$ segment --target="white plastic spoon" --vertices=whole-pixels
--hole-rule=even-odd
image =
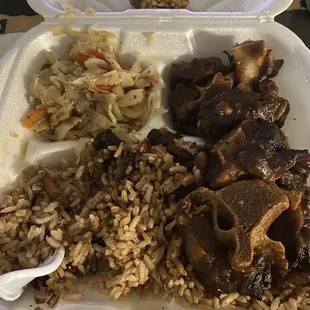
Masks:
[[[20,297],[24,290],[26,285],[36,278],[47,275],[55,271],[59,267],[63,260],[65,252],[64,248],[59,248],[61,249],[56,250],[53,256],[49,257],[41,266],[35,268],[19,270],[11,272],[5,274],[0,276],[0,298],[1,298],[7,301],[11,301],[15,300]]]

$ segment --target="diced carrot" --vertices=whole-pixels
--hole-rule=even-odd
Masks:
[[[84,64],[86,60],[90,59],[89,58],[89,57],[90,56],[79,53],[71,52],[69,55],[72,59],[80,64]]]
[[[93,86],[95,85],[86,84],[86,87],[91,91],[96,92],[100,91],[109,92],[112,90],[112,86],[111,85],[103,86],[95,86],[97,85]]]
[[[92,51],[92,55],[96,57],[97,58],[101,59],[105,59],[105,58],[101,51],[97,49],[96,49]]]
[[[110,92],[112,90],[112,86],[110,85],[106,85],[108,86],[97,86],[98,89],[104,91]]]
[[[47,110],[45,109],[38,109],[34,110],[29,114],[21,121],[21,125],[26,128],[30,128],[34,126],[36,124],[47,114]]]

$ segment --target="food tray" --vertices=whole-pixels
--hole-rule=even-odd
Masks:
[[[308,102],[310,95],[309,79],[310,71],[310,52],[298,37],[289,30],[267,18],[258,21],[256,16],[247,15],[242,18],[225,15],[220,18],[192,19],[189,23],[186,15],[166,20],[156,19],[144,19],[137,22],[132,18],[120,19],[112,15],[103,21],[90,17],[80,18],[73,27],[76,30],[85,30],[91,25],[97,22],[97,29],[111,31],[116,34],[115,42],[122,57],[122,61],[130,63],[140,53],[146,61],[153,62],[162,76],[166,81],[170,64],[176,60],[190,60],[195,57],[221,56],[225,62],[225,57],[221,52],[234,46],[236,42],[242,42],[248,39],[264,39],[268,47],[274,50],[274,58],[284,58],[285,63],[275,80],[280,90],[280,94],[291,102],[291,109],[283,131],[289,136],[292,148],[310,149],[310,130],[308,124],[310,117],[310,110]],[[0,189],[16,177],[25,166],[39,162],[54,162],[66,156],[71,156],[77,141],[50,142],[32,134],[20,125],[20,120],[26,114],[29,107],[27,100],[27,92],[32,74],[39,71],[41,66],[45,61],[44,49],[53,50],[63,58],[67,57],[67,46],[70,40],[67,36],[54,37],[49,29],[59,22],[47,21],[28,32],[9,50],[0,62],[0,142],[1,146],[0,161],[2,173]],[[133,295],[114,302],[109,300],[108,296],[99,294],[95,286],[82,288],[84,299],[76,304],[61,300],[54,309],[97,310],[95,309],[123,310],[166,309],[178,310],[185,309],[173,302],[167,304],[159,300],[146,301],[138,299]],[[30,287],[20,299],[10,303],[0,300],[0,309],[6,310],[13,309],[18,310],[36,308]],[[139,134],[142,139],[151,128],[165,126],[170,127],[169,114],[152,119]],[[161,93],[161,101],[166,107],[169,89],[165,88]],[[154,32],[152,43],[148,46],[145,32]],[[262,1],[271,5],[276,6],[274,1]],[[44,305],[39,306],[45,310]]]
[[[238,15],[240,16],[249,14],[259,16],[267,15],[272,17],[283,11],[289,6],[292,1],[288,0],[277,1],[271,0],[259,0],[255,1],[249,0],[191,0],[187,9],[154,9],[138,10],[133,8],[128,0],[73,0],[69,2],[76,8],[84,12],[88,8],[93,8],[96,12],[96,16],[104,15],[108,16],[112,13],[124,13],[120,16],[133,15],[154,16],[162,14],[172,16],[182,16],[200,15],[204,16],[209,15],[214,16],[215,14],[224,15]],[[27,0],[32,9],[38,13],[48,18],[62,15],[64,12],[63,8],[61,4],[69,1],[63,0]]]

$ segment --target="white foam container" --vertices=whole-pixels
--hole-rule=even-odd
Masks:
[[[288,29],[275,22],[273,18],[290,4],[292,0],[261,0],[252,5],[253,0],[234,0],[237,8],[244,8],[243,12],[192,12],[184,10],[128,10],[122,13],[100,12],[91,17],[83,15],[65,21],[73,24],[73,29],[82,30],[95,23],[98,29],[112,31],[116,34],[116,43],[125,62],[131,62],[138,53],[143,54],[148,61],[153,61],[165,80],[171,62],[178,59],[190,60],[194,57],[222,56],[221,51],[230,49],[237,43],[249,39],[265,39],[268,47],[274,50],[274,57],[284,59],[284,65],[275,80],[280,89],[280,95],[288,99],[291,105],[291,109],[283,131],[288,135],[292,148],[310,148],[310,87],[309,83],[310,73],[310,52],[300,39]],[[0,161],[1,168],[0,189],[8,182],[14,180],[23,167],[42,161],[54,161],[71,154],[76,142],[72,141],[54,142],[44,141],[20,126],[20,120],[28,110],[27,91],[32,73],[39,71],[45,60],[43,49],[52,50],[62,57],[68,57],[65,51],[70,38],[64,37],[54,37],[50,31],[51,27],[59,23],[57,7],[52,5],[52,0],[28,0],[31,6],[45,16],[46,21],[23,35],[0,61]],[[152,310],[165,309],[178,310],[183,308],[175,303],[167,304],[158,300],[146,301],[130,296],[115,302],[110,301],[107,296],[98,293],[96,287],[87,286],[81,289],[84,295],[83,301],[75,304],[60,300],[55,309],[94,310],[98,309],[113,310]],[[30,287],[16,302],[6,302],[0,299],[0,310],[16,309],[14,310],[29,309],[29,305],[35,306]],[[144,135],[153,127],[159,127],[168,123],[165,117],[156,117],[139,134]],[[149,47],[144,32],[154,32],[153,42]],[[161,93],[161,101],[166,104],[168,88]],[[127,0],[112,0],[116,3]]]
[[[177,10],[162,9],[156,10],[137,10],[133,8],[128,0],[27,0],[30,6],[38,13],[47,18],[53,18],[64,13],[62,4],[69,2],[73,4],[75,8],[77,8],[83,12],[88,8],[92,8],[96,10],[98,16],[104,16],[115,15],[116,12],[122,12],[121,16],[130,16],[135,15],[148,16],[162,15],[172,16],[189,15],[193,12],[195,16],[199,16],[214,15],[218,14],[231,16],[234,15],[253,15],[251,16],[268,15],[273,16],[285,10],[292,1],[293,0],[219,0],[190,0],[187,9]]]

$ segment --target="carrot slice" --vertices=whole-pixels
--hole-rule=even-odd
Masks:
[[[109,92],[111,91],[113,86],[109,85],[105,86],[98,86],[94,85],[86,84],[86,87],[91,91],[96,92],[100,91]]]
[[[47,110],[45,109],[38,109],[34,110],[29,114],[21,121],[21,125],[26,128],[30,128],[34,126],[37,123],[47,114]]]
[[[84,64],[86,60],[90,59],[89,58],[89,57],[90,56],[79,53],[71,52],[69,55],[72,59],[80,64]]]
[[[108,86],[97,86],[98,89],[104,91],[110,92],[112,90],[112,86],[110,85],[106,85]]]
[[[101,51],[97,49],[92,51],[92,55],[96,57],[97,58],[101,59],[105,59],[105,58]]]

